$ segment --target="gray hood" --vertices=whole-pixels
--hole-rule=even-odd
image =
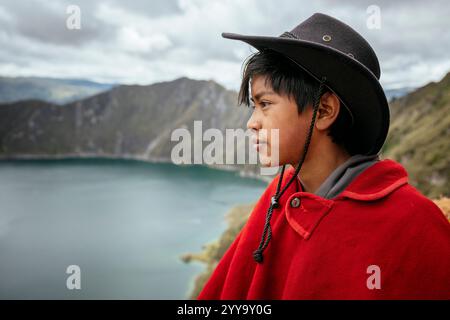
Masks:
[[[356,177],[366,169],[377,162],[379,158],[378,154],[372,155],[362,155],[358,154],[351,157],[345,162],[339,166],[328,176],[315,193],[317,195],[323,198],[332,199],[339,195]]]

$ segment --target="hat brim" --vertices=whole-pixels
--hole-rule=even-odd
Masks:
[[[350,111],[353,117],[353,126],[350,132],[360,154],[376,154],[381,150],[388,132],[390,119],[388,103],[384,92],[377,78],[370,70],[357,60],[333,48],[310,41],[289,38],[245,35],[230,33],[221,33],[224,38],[243,41],[259,50],[267,48],[282,54],[293,61],[318,81],[323,77],[326,77],[326,86],[335,93]]]

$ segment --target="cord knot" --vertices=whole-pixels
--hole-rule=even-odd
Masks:
[[[277,196],[272,196],[271,201],[272,208],[279,208],[279,203],[277,198],[275,197]]]
[[[253,252],[253,256],[254,260],[258,263],[262,263],[263,259],[262,251],[259,249],[258,249]]]

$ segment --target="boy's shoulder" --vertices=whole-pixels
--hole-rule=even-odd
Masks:
[[[416,188],[407,182],[403,187],[398,189],[392,196],[396,201],[399,207],[397,208],[399,212],[403,212],[405,220],[407,217],[427,224],[434,221],[440,223],[444,222],[450,229],[450,224],[441,208],[437,206],[434,202],[423,194]]]

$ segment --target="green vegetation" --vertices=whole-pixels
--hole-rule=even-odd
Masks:
[[[404,165],[409,175],[410,183],[416,187],[424,194],[434,198],[444,195],[448,196],[450,188],[450,89],[450,72],[439,83],[431,83],[391,103],[391,125],[387,141],[383,150],[383,157],[395,159]]]

